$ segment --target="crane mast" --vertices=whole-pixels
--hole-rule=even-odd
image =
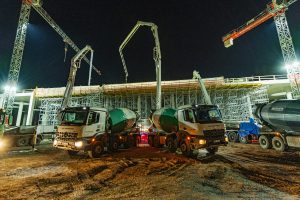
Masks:
[[[31,10],[31,6],[28,2],[28,1],[23,0],[22,3],[20,13],[15,41],[11,60],[10,65],[8,77],[7,84],[5,87],[4,96],[3,107],[6,111],[7,116],[12,114],[13,105],[19,76],[24,49],[27,29],[27,27],[29,20]]]
[[[93,55],[93,49],[88,45],[81,50],[73,57],[71,61],[71,65],[67,83],[63,98],[61,109],[62,110],[66,108],[69,104],[73,89],[75,81],[77,70],[79,67],[80,69],[81,62],[85,57],[88,52],[92,52],[91,53],[90,65],[92,65]]]
[[[27,26],[29,22],[30,13],[31,11],[31,7],[33,7],[48,23],[62,38],[64,42],[65,42],[75,50],[75,52],[79,52],[81,50],[77,46],[63,31],[48,14],[42,7],[42,0],[22,0],[22,3],[20,13],[15,41],[11,60],[10,65],[8,79],[4,94],[4,99],[2,107],[6,110],[7,115],[11,116],[13,107],[16,91],[22,60],[27,30]],[[93,69],[100,75],[100,71],[95,67],[93,65]],[[89,64],[91,63],[89,61],[85,56],[83,59]]]
[[[157,83],[156,94],[156,109],[160,109],[161,107],[161,55],[160,44],[158,34],[158,27],[154,23],[148,22],[138,21],[137,23],[130,32],[122,43],[119,48],[119,51],[123,66],[125,74],[125,80],[127,84],[128,72],[125,60],[123,54],[123,50],[130,40],[141,26],[146,26],[151,27],[151,30],[153,34],[155,42],[155,46],[153,50],[153,58],[155,62],[156,72],[156,79]]]
[[[274,0],[267,4],[267,8],[258,15],[243,25],[236,29],[235,29],[222,37],[222,41],[224,42],[224,46],[228,48],[233,45],[233,41],[239,37],[243,35],[269,19],[274,18],[275,23],[278,36],[283,56],[284,61],[291,87],[292,93],[294,98],[300,98],[300,65],[297,59],[292,39],[288,25],[286,17],[285,12],[291,4],[295,3],[298,0]]]

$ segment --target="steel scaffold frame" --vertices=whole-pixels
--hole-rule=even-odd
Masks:
[[[252,115],[251,108],[254,104],[261,103],[265,103],[269,101],[267,93],[267,87],[259,87],[261,88],[225,89],[209,89],[208,92],[211,97],[213,104],[217,104],[220,108],[225,121],[245,121]],[[151,111],[155,109],[155,92],[151,93],[132,94],[128,93],[124,94],[106,95],[102,93],[78,97],[73,97],[71,101],[71,106],[95,106],[104,107],[110,110],[119,107],[126,107],[139,113],[142,118],[147,118]],[[204,104],[204,99],[202,93],[198,90],[193,89],[184,91],[180,90],[164,92],[162,94],[162,102],[164,107],[177,107],[188,104]],[[61,104],[61,98],[47,98],[45,99],[41,99],[40,116],[39,125],[56,125],[57,121],[56,116]]]

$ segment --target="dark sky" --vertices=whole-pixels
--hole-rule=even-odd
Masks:
[[[278,40],[274,21],[270,20],[235,41],[234,47],[226,49],[223,45],[221,37],[233,29],[238,27],[264,10],[269,0],[212,0],[206,1],[198,0],[78,0],[44,0],[44,8],[76,44],[82,49],[88,43],[95,49],[94,63],[103,73],[100,77],[93,73],[92,84],[124,83],[124,74],[118,50],[119,46],[138,20],[152,22],[158,25],[158,29],[162,54],[162,80],[169,80],[188,79],[192,77],[192,70],[197,69],[203,77],[223,76],[228,77],[240,77],[256,75],[285,74],[285,70],[282,67],[283,60]],[[63,63],[64,53],[64,44],[56,32],[32,9],[19,81],[19,88],[50,87],[65,86],[70,66],[70,59],[76,53],[69,48],[67,62]],[[129,73],[128,82],[149,81],[155,81],[155,69],[152,54],[154,42],[150,28],[141,28],[127,46],[124,51]],[[0,82],[4,83],[7,77],[21,4],[21,0],[0,0]],[[296,2],[287,12],[287,16],[295,47],[299,58],[300,46],[300,2]],[[76,85],[86,85],[88,78],[88,65],[83,62],[82,66],[78,72]]]

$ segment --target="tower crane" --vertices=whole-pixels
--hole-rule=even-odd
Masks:
[[[131,31],[127,36],[119,48],[119,51],[124,69],[126,82],[127,83],[128,72],[125,60],[122,52],[124,48],[137,31],[141,26],[146,26],[151,27],[151,30],[153,34],[155,42],[155,46],[153,50],[153,58],[155,62],[156,70],[156,79],[157,83],[156,92],[156,109],[160,109],[161,107],[161,55],[160,44],[158,34],[158,26],[151,22],[148,22],[138,21]]]
[[[80,50],[76,44],[71,40],[42,7],[42,0],[22,0],[22,2],[16,35],[9,71],[7,84],[5,88],[4,96],[3,107],[6,111],[7,115],[11,115],[13,107],[14,101],[21,65],[23,54],[25,43],[27,28],[29,22],[30,12],[32,7],[42,16],[55,31],[62,37],[63,41],[75,50],[75,52],[79,52]],[[95,67],[93,65],[93,69],[98,73],[96,74],[101,75],[100,71]],[[89,64],[91,63],[89,61],[86,57],[82,58]]]
[[[295,51],[292,39],[288,25],[285,13],[289,6],[298,0],[273,0],[267,4],[267,8],[255,17],[250,20],[246,23],[238,28],[233,30],[221,38],[224,43],[224,46],[228,48],[233,45],[233,41],[246,33],[251,30],[273,17],[274,19],[280,44],[284,60],[285,65],[287,69],[287,72],[291,87],[293,96],[295,98],[300,98],[300,67]]]

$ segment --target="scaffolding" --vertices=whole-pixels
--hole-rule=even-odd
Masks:
[[[73,95],[78,95],[71,98],[71,106],[80,106],[103,107],[109,110],[114,108],[123,107],[136,111],[140,114],[141,118],[148,118],[152,110],[155,110],[156,106],[155,82],[149,82],[145,83],[114,84],[110,85],[85,87],[75,87]],[[211,79],[203,79],[213,103],[219,106],[221,110],[224,121],[244,121],[251,117],[253,105],[260,103],[265,103],[269,101],[267,91],[267,87],[257,83],[226,83],[222,77]],[[192,80],[168,81],[162,81],[162,106],[176,108],[183,105],[192,104],[204,104],[204,99],[198,84],[197,80]],[[39,125],[49,125],[54,127],[57,123],[57,112],[59,111],[62,100],[59,96],[63,94],[63,88],[52,89],[40,89],[40,91],[36,91],[37,97],[40,98],[40,108]]]

